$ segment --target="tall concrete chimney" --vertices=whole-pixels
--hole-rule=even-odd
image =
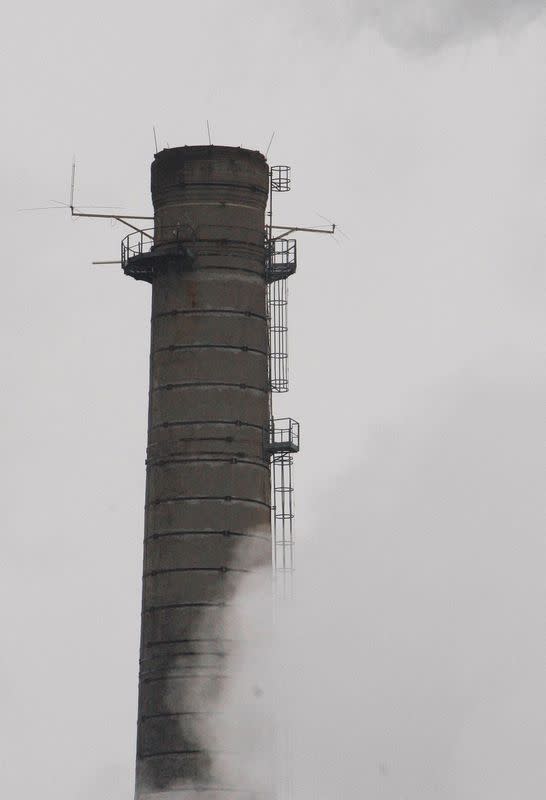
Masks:
[[[169,149],[156,154],[152,167],[152,193],[155,223],[152,248],[128,249],[123,256],[124,272],[152,284],[150,383],[136,789],[136,800],[167,800],[197,796],[203,800],[249,800],[254,796],[241,787],[223,785],[211,771],[212,757],[197,734],[198,721],[213,724],[214,702],[220,688],[228,649],[222,615],[244,572],[271,563],[270,466],[265,440],[270,418],[264,234],[269,175],[265,158],[258,152],[232,147],[194,146]]]

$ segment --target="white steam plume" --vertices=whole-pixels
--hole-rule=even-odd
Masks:
[[[230,725],[214,729],[210,740],[216,749],[222,736],[226,746],[243,750],[244,780],[257,792],[267,789],[272,748],[266,731],[278,713],[287,721],[294,734],[295,789],[292,800],[490,800],[546,797],[546,766],[541,749],[546,737],[546,604],[543,473],[544,409],[546,386],[532,364],[467,375],[443,389],[423,394],[402,420],[370,433],[360,447],[364,459],[344,475],[324,503],[322,520],[306,545],[300,547],[296,603],[285,616],[272,660],[267,649],[240,653],[222,703]],[[270,613],[267,578],[260,588],[255,579],[240,592],[235,628],[252,639]],[[216,764],[218,770],[229,776],[230,764]],[[280,675],[279,698],[273,698]]]

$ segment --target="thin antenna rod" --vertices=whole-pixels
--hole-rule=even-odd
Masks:
[[[72,211],[72,216],[77,217],[102,218],[120,221],[131,220],[154,220],[153,216],[126,214],[113,214],[91,213],[85,213],[77,211]]]
[[[330,223],[329,224],[334,226],[335,231],[345,238],[345,239],[350,240],[350,237],[338,226],[334,223],[330,219],[325,217],[317,212],[315,212],[318,216],[326,222]]]
[[[336,230],[336,226],[333,222],[329,229],[313,227],[314,228],[306,227],[290,226],[274,225],[270,225],[270,229],[283,231],[284,232],[274,237],[271,234],[271,238],[275,240],[282,239],[294,232],[304,232],[325,234],[330,235],[334,235]]]
[[[57,201],[52,201],[58,204],[53,206],[39,207],[34,207],[17,209],[18,212],[25,212],[43,210],[64,210],[70,208],[67,204],[63,203],[62,204]],[[99,209],[101,208],[114,209],[119,207],[101,206],[81,206],[79,208],[88,208]]]
[[[155,151],[156,155],[158,151],[158,144],[157,140],[156,129],[154,125],[153,127],[153,132],[155,147]]]
[[[111,219],[120,222],[133,230],[140,233],[144,236],[153,241],[154,238],[153,234],[148,233],[147,230],[136,226],[126,220],[144,219],[146,220],[153,219],[153,217],[140,216],[130,215],[132,216],[122,215],[113,215],[93,213],[82,213],[73,211],[71,216],[76,217],[101,218]]]
[[[73,213],[74,207],[74,198],[75,184],[76,164],[75,155],[72,162],[71,180],[70,201],[70,208]]]
[[[209,121],[207,120],[206,122],[208,135],[209,145],[212,145],[211,136],[211,131]]]
[[[61,210],[67,208],[66,204],[60,206],[35,207],[17,209],[17,212],[32,212],[42,210]]]
[[[275,130],[272,134],[265,154],[266,158],[267,158],[268,155],[273,141],[276,133],[276,131]]]

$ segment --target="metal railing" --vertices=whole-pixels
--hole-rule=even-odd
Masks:
[[[266,266],[265,275],[268,283],[288,277],[296,272],[297,264],[297,258],[296,239],[270,239],[266,240]]]
[[[150,252],[154,244],[154,228],[150,228],[144,230],[134,231],[127,235],[121,242],[121,259],[122,267],[126,267],[131,259]]]
[[[174,226],[168,225],[133,231],[122,240],[121,247],[121,257],[122,267],[126,267],[131,259],[149,254],[155,247],[183,245],[189,251],[189,246],[196,241],[196,233],[194,228],[188,224]]]
[[[268,431],[268,441],[267,446],[270,453],[295,452],[299,452],[300,427],[299,422],[291,418],[282,418],[280,419],[272,419]]]

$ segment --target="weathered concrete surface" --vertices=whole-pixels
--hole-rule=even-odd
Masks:
[[[194,258],[192,269],[159,260],[153,279],[149,422],[136,796],[140,800],[228,800],[248,800],[256,796],[243,787],[223,786],[211,771],[212,759],[199,733],[217,714],[230,646],[225,629],[225,610],[242,576],[255,567],[270,564],[270,478],[268,461],[264,453],[264,432],[270,416],[264,269],[264,218],[268,187],[268,168],[261,154],[239,148],[187,147],[158,152],[151,169],[156,235],[154,252],[161,255],[175,240],[190,248]]]

